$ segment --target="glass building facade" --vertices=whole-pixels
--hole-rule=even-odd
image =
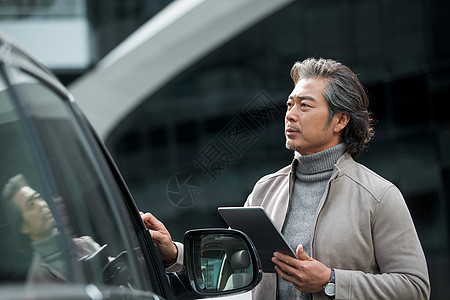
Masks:
[[[333,58],[349,66],[359,77],[370,97],[370,108],[376,120],[376,134],[368,149],[357,160],[398,186],[406,199],[428,260],[433,300],[446,298],[445,287],[449,281],[450,129],[449,104],[450,90],[450,2],[442,0],[357,1],[347,0],[320,0],[316,1],[296,1],[244,31],[197,61],[148,98],[113,130],[106,143],[123,174],[140,209],[151,211],[166,224],[174,239],[181,240],[184,232],[190,228],[225,226],[217,211],[217,206],[239,206],[243,204],[256,181],[264,175],[274,172],[291,162],[294,154],[284,148],[284,115],[286,98],[294,86],[288,72],[294,62],[309,57]]]

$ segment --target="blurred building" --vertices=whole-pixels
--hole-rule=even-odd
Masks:
[[[0,29],[18,42],[47,66],[53,70],[63,82],[67,84],[83,74],[138,28],[174,0],[130,0],[124,1],[108,0],[0,0]]]
[[[450,150],[450,117],[447,108],[450,94],[450,2],[442,0],[346,0],[292,1],[246,0],[238,1],[204,0],[168,1],[49,1],[21,1],[25,6],[13,5],[16,1],[0,1],[1,6],[8,4],[10,13],[3,9],[0,30],[22,26],[29,21],[51,22],[81,19],[78,29],[63,29],[64,36],[75,37],[82,33],[76,42],[70,39],[71,47],[87,44],[62,65],[50,65],[57,75],[68,83],[81,107],[105,140],[141,210],[149,210],[165,222],[175,239],[181,239],[185,230],[198,227],[225,226],[217,212],[217,206],[241,206],[259,178],[290,163],[293,154],[284,148],[283,123],[286,97],[294,86],[288,74],[294,61],[313,56],[338,59],[355,71],[368,91],[374,116],[377,120],[376,135],[369,148],[358,160],[397,185],[403,193],[414,220],[428,260],[432,286],[432,299],[446,298],[446,285],[449,280]],[[39,43],[49,54],[55,45],[51,36],[43,31]],[[53,7],[62,3],[74,6],[58,16],[50,16]],[[43,6],[38,16],[30,13],[38,3]],[[77,57],[82,58],[76,67],[69,66]]]

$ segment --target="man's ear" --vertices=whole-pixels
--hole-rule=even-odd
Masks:
[[[337,121],[335,125],[334,131],[337,133],[341,132],[346,126],[350,120],[350,115],[345,113],[336,113],[335,116],[337,117]]]

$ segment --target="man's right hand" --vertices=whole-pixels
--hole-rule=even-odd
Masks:
[[[170,266],[172,264],[177,260],[177,256],[178,252],[177,248],[173,242],[170,234],[162,222],[160,221],[150,213],[146,213],[140,212],[143,221],[146,227],[150,232],[152,238],[157,246],[163,261],[166,266]]]

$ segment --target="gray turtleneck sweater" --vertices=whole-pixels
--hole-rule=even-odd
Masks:
[[[337,161],[345,151],[345,144],[340,144],[336,146],[315,154],[303,156],[295,151],[295,157],[298,161],[296,171],[296,179],[294,185],[293,193],[290,200],[290,204],[282,231],[287,241],[295,252],[298,245],[302,244],[305,252],[310,255],[310,247],[312,228],[320,200],[325,192],[327,184],[333,172],[333,168]],[[290,283],[278,278],[278,299],[311,299],[311,294],[299,291]]]
[[[51,236],[45,239],[37,241],[32,243],[34,250],[39,254],[43,261],[49,265],[52,268],[62,274],[67,275],[67,266],[66,266],[61,245],[60,237],[59,233],[56,233]]]

